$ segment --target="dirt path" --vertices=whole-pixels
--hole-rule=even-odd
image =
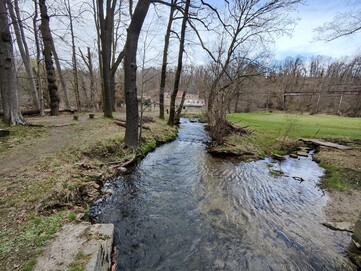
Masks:
[[[50,129],[50,135],[43,139],[32,142],[27,146],[24,146],[13,151],[0,155],[0,159],[2,162],[0,168],[0,176],[14,171],[18,169],[33,165],[40,159],[47,155],[55,153],[61,150],[66,147],[69,147],[75,143],[71,140],[74,127],[66,126],[67,127],[47,128]]]
[[[101,131],[94,129],[99,126],[96,121],[88,119],[87,115],[80,116],[79,121],[73,121],[72,115],[65,115],[63,116],[55,117],[33,118],[28,118],[27,121],[33,124],[48,125],[49,135],[39,139],[34,138],[22,145],[0,154],[0,176],[17,170],[29,166],[36,164],[36,162],[50,154],[54,154],[66,148],[79,145],[83,142],[88,140],[92,137],[101,137],[109,131]],[[110,132],[116,131],[116,125]],[[97,118],[103,118],[98,113]],[[65,125],[58,127],[54,125]],[[93,123],[95,127],[91,127]],[[29,131],[31,132],[31,127]]]

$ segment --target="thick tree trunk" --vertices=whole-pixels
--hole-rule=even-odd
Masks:
[[[125,80],[124,79],[126,110],[126,130],[124,143],[126,147],[134,148],[138,147],[138,130],[139,118],[136,83],[136,72],[137,66],[136,62],[137,46],[141,29],[149,8],[151,1],[147,0],[139,0],[134,11],[131,22],[129,26],[125,48],[124,67],[124,74]]]
[[[44,50],[43,51],[46,70],[47,73],[48,89],[50,100],[51,115],[55,116],[59,115],[59,104],[60,100],[58,94],[58,90],[56,82],[55,70],[53,64],[52,57],[52,53],[53,43],[50,29],[49,24],[49,17],[47,13],[47,8],[45,0],[39,0],[39,5],[41,16],[41,22],[40,29],[42,34],[44,46]]]
[[[103,0],[97,1],[98,17],[98,22],[100,27],[100,31],[101,57],[101,72],[103,84],[103,112],[105,117],[112,118],[113,107],[112,103],[113,99],[112,97],[113,93],[112,85],[111,63],[112,49],[113,38],[114,20],[114,16],[116,1],[106,0],[106,13],[104,13]]]
[[[164,119],[164,92],[166,80],[167,62],[168,53],[170,36],[172,25],[174,18],[173,18],[175,10],[175,5],[177,0],[172,0],[171,4],[169,17],[168,22],[167,29],[164,42],[163,58],[162,62],[161,79],[160,83],[159,102],[159,111],[160,109],[159,115],[160,119]]]
[[[30,93],[33,99],[33,103],[36,110],[40,108],[38,93],[36,87],[35,79],[33,73],[30,62],[30,57],[28,48],[22,24],[21,22],[22,20],[20,16],[19,8],[18,4],[18,0],[14,0],[15,8],[11,0],[7,0],[7,3],[10,15],[13,25],[17,43],[24,65],[28,78],[30,89]]]
[[[4,122],[11,125],[26,124],[21,114],[18,100],[18,96],[16,80],[16,76],[15,61],[13,52],[13,48],[10,30],[9,27],[8,17],[5,1],[0,1],[0,87],[1,93],[2,103],[4,114],[3,118]]]
[[[174,125],[175,117],[175,103],[177,95],[179,88],[179,84],[182,70],[183,56],[184,51],[185,35],[186,27],[188,19],[188,15],[190,3],[190,0],[186,0],[183,18],[182,20],[181,33],[180,44],[179,48],[178,61],[177,70],[176,70],[174,86],[171,96],[170,108],[170,112],[169,116],[168,125],[172,126]]]

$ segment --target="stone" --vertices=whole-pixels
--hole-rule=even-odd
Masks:
[[[285,159],[285,157],[281,155],[276,154],[272,154],[271,157],[273,159],[279,161],[284,161]]]
[[[292,158],[297,159],[298,157],[298,155],[294,153],[291,153],[289,156]]]
[[[361,213],[355,225],[353,235],[352,237],[353,241],[358,248],[361,249]]]
[[[85,271],[103,271],[110,270],[111,264],[111,257],[114,235],[114,224],[100,224],[80,223],[74,224],[70,224],[64,225],[52,242],[48,244],[41,256],[37,259],[37,263],[33,270],[36,271],[63,270],[69,270],[70,266],[80,260],[82,263],[84,261]],[[80,259],[78,255],[82,255]]]
[[[306,143],[313,144],[319,146],[323,146],[331,148],[334,148],[342,150],[346,150],[353,149],[349,147],[344,145],[336,144],[338,143],[329,142],[319,139],[302,139],[304,138],[300,139],[300,140]]]

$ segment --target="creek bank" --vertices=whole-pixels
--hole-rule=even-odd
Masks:
[[[44,254],[37,259],[38,266],[42,266],[46,262],[45,268],[35,268],[35,271],[56,270],[64,270],[70,267],[80,267],[87,271],[105,271],[110,269],[112,263],[111,259],[112,255],[114,232],[114,224],[92,224],[83,222],[79,224],[66,224],[60,232],[58,237],[50,243]],[[177,134],[177,129],[166,128],[160,137],[156,132],[152,137],[145,138],[141,148],[135,152],[129,153],[123,157],[118,158],[114,161],[108,159],[99,163],[99,158],[96,153],[100,150],[98,149],[85,152],[87,156],[92,158],[85,162],[83,161],[77,164],[79,171],[84,172],[78,176],[89,178],[85,181],[78,180],[79,186],[76,192],[74,204],[86,204],[90,205],[111,195],[109,191],[103,189],[106,181],[113,177],[123,173],[132,168],[143,159],[146,154],[161,145],[173,140]],[[121,148],[118,144],[114,145],[107,145],[106,150],[111,153],[114,148]],[[63,236],[68,236],[69,244],[59,245],[63,241]],[[93,172],[104,167],[105,171],[101,174]],[[70,251],[71,255],[63,255],[64,250]],[[61,259],[65,257],[69,258],[66,263]],[[59,265],[68,264],[59,269]],[[78,246],[70,245],[77,242]]]
[[[78,121],[72,121],[72,115],[62,115],[58,117],[32,118],[27,122],[40,124],[31,128],[30,134],[27,127],[10,127],[10,136],[0,149],[0,176],[2,180],[0,184],[1,201],[0,208],[0,271],[19,270],[33,266],[37,257],[43,249],[45,242],[51,239],[61,226],[78,221],[88,221],[89,207],[95,200],[102,196],[100,190],[104,180],[121,169],[116,166],[131,160],[134,156],[133,152],[121,148],[124,129],[114,124],[111,120],[102,118],[102,114],[97,113],[93,119],[89,119],[88,115],[80,114]],[[137,159],[160,143],[172,140],[176,137],[177,131],[167,126],[165,122],[155,119],[156,123],[149,124],[150,130],[144,131],[143,136],[144,147],[136,155]],[[124,114],[116,113],[117,117],[124,118]],[[64,125],[72,122],[74,125]]]
[[[254,133],[250,132],[241,136],[234,134],[227,136],[224,141],[218,144],[212,142],[208,147],[208,152],[213,155],[217,156],[240,157],[241,160],[254,160],[261,159],[265,157],[271,157],[276,160],[280,161],[284,160],[284,155],[288,153],[291,158],[307,157],[310,150],[314,149],[316,150],[312,158],[324,168],[326,167],[326,171],[325,176],[321,178],[320,187],[328,192],[330,198],[325,208],[326,220],[331,223],[337,223],[344,222],[354,225],[361,210],[361,171],[361,158],[361,146],[359,141],[355,140],[351,140],[345,141],[333,139],[334,142],[318,139],[306,139],[294,140],[284,137],[277,139],[274,146],[263,146],[259,140],[255,140]]]
[[[318,223],[324,219],[322,208],[328,198],[322,196],[322,191],[314,189],[323,170],[309,158],[287,159],[281,165],[283,170],[291,176],[275,177],[268,174],[268,159],[247,163],[239,163],[224,159],[213,158],[205,151],[207,139],[201,125],[187,122],[180,128],[178,140],[160,148],[146,157],[133,173],[122,176],[113,181],[114,192],[108,200],[100,203],[99,221],[116,224],[119,268],[124,270],[141,269],[161,269],[168,270],[172,268],[193,270],[198,268],[237,270],[250,268],[260,270],[268,269],[270,265],[275,269],[298,269],[310,265],[314,270],[351,264],[338,250],[348,245],[344,238],[350,234],[341,232],[334,233]],[[301,184],[292,179],[293,174],[307,180]],[[280,163],[272,161],[276,168]],[[354,270],[346,267],[342,270]],[[319,250],[320,246],[326,249]]]
[[[355,225],[354,231],[352,237],[352,242],[349,248],[348,253],[349,256],[352,261],[357,265],[360,270],[361,268],[361,212],[360,215]]]

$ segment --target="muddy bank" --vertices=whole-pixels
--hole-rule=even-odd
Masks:
[[[346,221],[355,224],[359,214],[361,213],[361,164],[361,145],[354,145],[352,150],[340,150],[321,147],[315,157],[316,161],[320,161],[341,169],[342,171],[342,179],[348,187],[343,191],[327,187],[326,188],[330,196],[330,198],[324,209],[328,220],[337,222]]]

